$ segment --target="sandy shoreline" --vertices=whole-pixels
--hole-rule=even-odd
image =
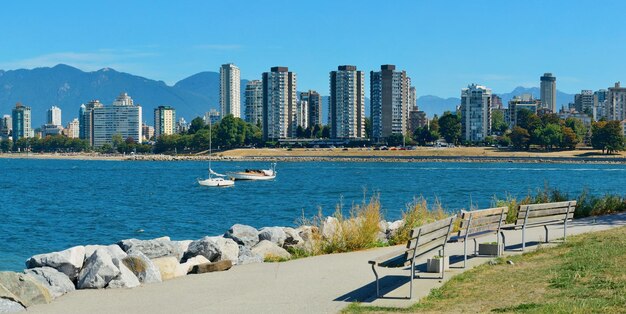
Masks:
[[[406,151],[376,151],[363,148],[343,149],[238,149],[215,153],[213,155],[213,160],[229,161],[302,162],[315,161],[326,162],[504,162],[527,163],[595,163],[626,164],[626,153],[622,152],[614,155],[602,155],[600,151],[594,150],[585,150],[546,152],[534,152],[499,150],[495,148],[474,147],[460,148],[437,148],[421,147],[416,150]],[[40,154],[36,153],[26,154],[0,154],[0,158],[23,159],[47,159],[123,161],[127,160],[148,161],[201,161],[209,159],[207,155],[139,155],[135,156],[125,155],[104,155],[95,153],[57,154],[50,153]]]

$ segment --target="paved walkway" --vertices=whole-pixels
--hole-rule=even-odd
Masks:
[[[359,301],[369,305],[407,307],[427,295],[431,289],[443,285],[439,279],[416,279],[414,283],[413,300],[403,298],[408,294],[408,270],[393,270],[381,269],[382,283],[381,290],[387,297],[376,300],[374,278],[367,260],[397,249],[397,246],[357,252],[320,256],[281,263],[268,263],[237,266],[229,271],[199,275],[190,275],[161,283],[147,285],[133,289],[99,290],[84,290],[73,292],[54,301],[50,304],[31,307],[28,312],[39,313],[336,313],[352,302]],[[577,220],[568,226],[568,235],[602,230],[626,225],[626,213],[615,215]],[[539,241],[545,240],[544,228],[527,229],[527,241],[537,241],[527,246],[527,251],[536,248]],[[453,243],[445,250],[459,262],[451,266],[462,266],[462,244]],[[507,231],[506,236],[509,250],[519,248],[521,232]],[[488,258],[477,257],[469,259],[468,268],[487,262]],[[551,227],[550,236],[555,239],[562,237],[563,228]],[[446,273],[446,280],[463,270],[455,268]],[[496,236],[481,238],[479,242],[494,241]],[[425,259],[418,262],[423,269]],[[510,250],[505,254],[520,254]]]

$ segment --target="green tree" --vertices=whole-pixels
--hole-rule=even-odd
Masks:
[[[536,129],[543,125],[541,120],[536,114],[531,111],[527,109],[521,109],[517,111],[517,125],[521,128],[525,129],[531,134]]]
[[[226,149],[240,147],[244,145],[244,141],[246,137],[246,123],[242,119],[236,118],[232,115],[225,115],[217,126],[217,132],[216,141],[220,147]]]
[[[588,132],[588,130],[580,119],[570,117],[565,120],[565,126],[571,129],[575,134],[578,140],[578,142],[582,142],[585,138]]]
[[[305,129],[300,125],[299,125],[296,130],[296,137],[299,138],[303,138],[307,137],[305,135]]]
[[[404,136],[401,134],[393,134],[389,136],[388,136],[386,140],[387,140],[387,144],[390,146],[398,146],[402,145],[404,140]]]
[[[445,112],[438,122],[439,132],[444,139],[445,139],[447,143],[453,144],[457,144],[461,136],[461,122],[459,117],[455,114],[449,112]]]
[[[371,138],[372,134],[372,127],[371,118],[366,117],[365,120],[365,128],[366,138]]]
[[[504,134],[508,128],[508,126],[506,122],[505,123],[505,119],[503,111],[499,110],[494,110],[492,113],[492,119],[491,117],[492,126],[492,130],[496,132],[498,134]]]
[[[622,132],[623,132],[619,121],[612,121],[601,121],[597,122],[592,125],[592,135],[591,140],[592,146],[596,149],[601,149],[603,153],[606,151],[607,155],[624,149],[625,140]]]
[[[562,126],[562,132],[563,136],[561,145],[559,146],[562,148],[566,148],[575,149],[577,145],[580,141],[577,135],[571,128],[566,126]]]
[[[418,144],[422,146],[426,145],[426,143],[431,143],[439,139],[439,135],[437,132],[430,130],[427,126],[423,127],[417,128],[413,134],[413,138]]]
[[[545,127],[535,129],[533,133],[533,137],[537,140],[537,144],[538,144],[550,150],[554,147],[560,146],[563,140],[563,136],[560,125],[552,123],[548,123]]]
[[[429,125],[429,129],[434,132],[438,134],[441,134],[439,128],[439,119],[438,115],[435,114],[433,118],[430,122]]]
[[[203,119],[199,117],[197,117],[192,120],[188,130],[188,134],[194,134],[200,130],[205,128],[206,125]]]
[[[518,126],[514,126],[512,130],[510,135],[509,136],[511,140],[511,142],[515,148],[520,149],[524,148],[528,149],[530,144],[530,135],[528,131],[528,130]]]
[[[4,153],[11,151],[13,147],[13,143],[11,139],[7,138],[8,139],[2,139],[4,140],[0,141],[0,151]]]
[[[323,125],[322,131],[321,138],[330,138],[331,134],[330,134],[331,129],[329,125],[325,125],[324,127]]]

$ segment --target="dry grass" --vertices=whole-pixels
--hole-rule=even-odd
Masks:
[[[448,216],[444,211],[439,201],[436,201],[432,208],[429,208],[427,202],[423,197],[419,197],[407,206],[407,210],[402,212],[402,220],[404,221],[404,225],[391,237],[389,241],[391,245],[406,243],[409,238],[411,229],[418,227],[422,225],[442,219]]]

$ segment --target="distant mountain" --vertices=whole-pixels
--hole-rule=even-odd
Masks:
[[[29,70],[22,69],[0,72],[0,114],[8,114],[18,101],[32,108],[33,120],[33,127],[38,127],[45,122],[46,110],[54,104],[62,108],[63,124],[78,116],[79,106],[93,99],[98,99],[105,104],[111,104],[115,98],[122,92],[127,92],[143,109],[143,119],[153,125],[152,114],[154,108],[160,105],[170,105],[176,108],[178,117],[184,117],[188,120],[201,115],[210,109],[219,109],[219,74],[214,72],[202,72],[180,81],[173,86],[169,86],[163,82],[117,71],[107,68],[92,72],[85,72],[70,66],[60,64],[51,68],[46,67]],[[247,80],[242,80],[242,95]]]
[[[508,93],[496,94],[501,97],[504,105],[508,104],[508,101],[512,99],[514,96],[518,96],[524,94],[532,94],[534,98],[539,99],[540,97],[540,89],[537,87],[526,88],[528,87],[517,86],[512,92]],[[567,106],[570,102],[574,103],[574,94],[570,94],[562,92],[557,89],[557,108],[560,109],[562,105]]]

